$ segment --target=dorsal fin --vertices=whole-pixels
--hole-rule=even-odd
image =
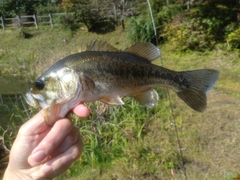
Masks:
[[[114,47],[106,42],[95,40],[97,41],[92,41],[86,46],[86,50],[84,51],[102,51],[115,52],[119,52],[119,50]]]
[[[154,60],[160,56],[160,50],[155,46],[151,43],[145,42],[141,42],[143,43],[138,43],[134,45],[133,45],[125,50],[125,52],[128,52],[145,58],[151,61]]]

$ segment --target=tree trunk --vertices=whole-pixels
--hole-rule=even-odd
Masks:
[[[121,21],[122,31],[126,30],[125,29],[125,23],[123,17]]]

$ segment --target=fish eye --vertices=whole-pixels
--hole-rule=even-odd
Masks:
[[[39,90],[40,90],[44,89],[45,84],[44,83],[42,80],[37,80],[35,83],[35,87]]]

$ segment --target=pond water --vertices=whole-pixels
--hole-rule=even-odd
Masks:
[[[23,78],[24,77],[6,75],[2,75],[1,77],[0,75],[0,131],[1,133],[1,129],[5,129],[11,124],[22,124],[23,122],[25,110],[28,107],[23,96],[28,90],[30,86],[29,82],[30,81]]]
[[[0,76],[0,94],[5,95],[21,94],[27,92],[30,86],[29,80],[24,79],[23,77],[15,76],[3,75],[5,76]]]

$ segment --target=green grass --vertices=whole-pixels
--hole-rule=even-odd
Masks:
[[[215,88],[209,95],[209,106],[206,112],[201,114],[193,111],[170,91],[170,95],[174,112],[174,120],[171,112],[170,103],[165,91],[158,90],[161,97],[158,104],[152,110],[142,107],[130,98],[125,98],[125,105],[118,107],[110,107],[98,102],[88,104],[92,114],[87,118],[81,120],[73,115],[71,117],[74,123],[80,130],[85,144],[83,154],[66,173],[56,179],[150,179],[184,179],[182,168],[179,148],[173,123],[177,124],[179,136],[183,151],[183,158],[187,171],[188,179],[222,179],[229,180],[238,174],[240,169],[238,161],[240,157],[239,150],[239,114],[240,110],[239,103],[239,91],[240,85],[239,81],[240,60],[238,51],[227,51],[224,44],[218,46],[215,50],[203,52],[192,51],[187,53],[177,52],[171,49],[171,43],[160,46],[164,67],[171,69],[180,70],[204,68],[214,68],[220,70],[220,78]],[[43,26],[38,30],[31,28],[24,29],[31,35],[28,40],[21,38],[17,29],[10,29],[0,32],[1,39],[0,44],[0,81],[2,86],[4,80],[5,85],[0,87],[0,92],[23,92],[32,81],[52,64],[58,60],[68,55],[79,51],[84,44],[96,39],[106,41],[120,49],[124,49],[130,45],[127,36],[127,32],[122,32],[120,28],[111,33],[103,35],[89,33],[84,29],[74,32],[58,27],[52,28]],[[21,97],[14,99],[4,96],[2,104],[0,100],[0,136],[7,130],[5,135],[6,145],[10,147],[20,125],[30,118],[36,111],[29,107]],[[16,83],[21,80],[24,85],[23,89]],[[160,65],[161,61],[157,60],[155,63]],[[14,79],[8,79],[13,73]],[[171,175],[171,169],[176,175]],[[13,85],[18,88],[10,89]],[[62,39],[67,39],[66,44]]]
[[[65,57],[70,54],[79,52],[88,43],[93,40],[101,40],[109,42],[113,45],[119,48],[125,48],[129,45],[128,38],[122,39],[124,33],[119,29],[107,35],[100,35],[93,33],[90,35],[85,28],[78,32],[73,32],[68,29],[64,29],[60,26],[57,26],[53,29],[47,26],[43,26],[38,30],[29,27],[22,30],[31,35],[29,38],[25,38],[21,37],[18,29],[8,29],[4,31],[2,29],[0,32],[0,36],[5,38],[1,38],[0,55],[0,84],[3,84],[0,87],[0,92],[4,94],[9,93],[14,93],[24,92],[28,89],[29,85],[36,77],[40,75],[50,67],[53,64],[57,61]],[[18,88],[16,89],[9,85],[10,83],[17,84],[21,89]]]
[[[85,147],[83,156],[79,160],[73,167],[69,169],[67,173],[58,179],[64,179],[69,176],[73,176],[89,178],[89,173],[91,178],[102,179],[108,179],[114,176],[120,176],[125,179],[127,179],[129,175],[141,178],[144,176],[151,178],[158,175],[161,171],[165,171],[164,178],[170,177],[170,169],[179,169],[180,157],[177,147],[173,149],[165,149],[164,144],[165,142],[156,141],[156,137],[159,137],[161,131],[161,134],[170,134],[174,135],[174,129],[170,126],[169,116],[171,116],[168,106],[167,100],[165,99],[154,108],[150,109],[140,106],[129,98],[126,98],[124,106],[116,107],[108,107],[100,103],[96,103],[89,106],[92,111],[92,115],[86,119],[74,119],[75,124],[80,127],[80,131],[84,139]],[[168,143],[173,144],[177,142],[173,139]],[[121,172],[114,172],[118,169]],[[112,173],[109,169],[113,169]],[[102,178],[101,174],[105,174]],[[118,175],[112,175],[116,173]]]

